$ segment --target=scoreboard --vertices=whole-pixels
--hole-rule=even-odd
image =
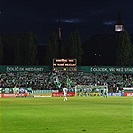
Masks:
[[[77,69],[77,60],[75,59],[53,59],[53,71],[76,71]]]

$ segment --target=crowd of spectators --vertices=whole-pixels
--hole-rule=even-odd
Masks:
[[[107,85],[109,89],[110,92],[116,92],[123,89],[123,87],[133,87],[133,75],[129,74],[117,74],[107,73],[109,74],[101,73],[92,73],[76,72],[72,71],[74,72],[47,72],[43,73],[31,72],[25,72],[7,73],[0,73],[0,88],[4,88],[25,87],[32,87],[33,90],[46,90],[57,89],[61,87],[61,84],[64,84],[69,81],[70,83],[71,81],[71,87],[75,87],[77,85]]]

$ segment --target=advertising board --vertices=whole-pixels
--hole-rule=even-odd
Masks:
[[[63,92],[52,92],[52,97],[63,97]],[[71,97],[75,96],[75,93],[73,92],[68,92],[67,95],[67,97]]]

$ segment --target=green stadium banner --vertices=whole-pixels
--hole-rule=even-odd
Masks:
[[[115,73],[118,74],[116,73],[126,74],[131,73],[129,74],[133,73],[133,67],[129,67],[125,66],[121,67],[122,66],[81,66],[77,67],[78,69],[76,70],[90,73]]]
[[[81,71],[91,73],[114,73],[118,74],[116,73],[127,74],[133,74],[133,67],[129,67],[125,66],[121,67],[122,66],[77,66],[77,71]],[[9,72],[42,72],[53,71],[53,67],[51,66],[19,66],[11,65],[7,66],[3,65],[0,65],[0,72],[6,73]]]
[[[0,68],[0,72],[46,72],[52,70],[52,66],[12,66],[14,65],[7,66],[1,65]]]

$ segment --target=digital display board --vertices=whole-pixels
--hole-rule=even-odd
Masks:
[[[53,71],[76,71],[77,69],[77,60],[75,59],[53,59]]]

